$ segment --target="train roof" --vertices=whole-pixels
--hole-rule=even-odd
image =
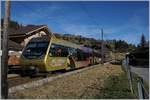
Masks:
[[[45,35],[46,36],[32,38],[29,42],[49,42],[51,38],[49,36]]]
[[[80,46],[76,44],[62,39],[59,39],[55,37],[53,38],[52,39],[52,43],[60,44],[64,46],[75,48],[78,49],[76,48],[80,48]]]
[[[86,47],[82,46],[80,46],[80,49],[85,52],[92,53],[93,51],[93,49],[91,48]]]
[[[59,44],[64,46],[71,47],[77,49],[79,49],[87,53],[91,53],[94,52],[100,54],[100,52],[91,48],[87,47],[85,47],[82,45],[78,45],[74,43],[61,39],[59,39],[55,37],[54,36],[50,37],[46,35],[45,36],[33,38],[29,41],[32,42],[49,42],[51,40],[52,43]]]

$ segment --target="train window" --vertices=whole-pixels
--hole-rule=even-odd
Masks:
[[[68,48],[63,46],[62,49],[61,56],[63,57],[67,57],[69,55],[68,50]]]
[[[68,48],[64,46],[56,44],[52,44],[50,50],[49,55],[52,57],[67,57],[68,55]]]
[[[41,48],[46,47],[47,47],[48,44],[43,42],[40,43],[36,45]]]
[[[34,42],[30,42],[27,46],[27,48],[31,48],[36,47],[37,44]]]
[[[89,57],[89,53],[86,53],[81,50],[77,49],[77,55],[78,61],[88,60],[86,59]]]
[[[23,52],[23,56],[27,58],[30,58],[31,59],[40,57],[46,53],[48,45],[48,42],[32,42],[28,43],[28,44],[24,51]]]
[[[76,56],[77,54],[77,53],[76,49],[72,48],[68,48],[69,55]]]
[[[69,47],[68,50],[70,56],[73,57],[74,60],[77,61],[77,49]]]

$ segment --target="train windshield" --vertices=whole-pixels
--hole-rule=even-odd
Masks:
[[[48,42],[32,42],[28,43],[28,45],[26,47],[26,48],[23,53],[23,56],[27,58],[33,59],[41,57],[45,54],[46,54],[46,53],[48,46]]]

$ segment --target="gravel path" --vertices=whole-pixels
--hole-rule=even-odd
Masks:
[[[120,66],[116,65],[106,64],[108,65],[99,65],[99,66],[89,70],[87,70],[83,72],[64,77],[61,78],[48,83],[42,86],[34,88],[26,89],[22,91],[14,92],[16,93],[9,94],[9,98],[19,98],[42,99],[58,99],[62,98],[67,99],[67,98],[71,99],[71,98],[75,99],[82,98],[92,98],[98,94],[99,94],[100,89],[103,87],[104,81],[108,77],[112,75],[118,75],[123,72]]]
[[[132,67],[131,65],[131,71],[137,74],[141,77],[149,84],[149,68],[140,68]]]

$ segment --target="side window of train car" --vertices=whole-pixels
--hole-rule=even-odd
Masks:
[[[56,55],[56,51],[55,53],[56,49],[56,47],[53,43],[50,48],[49,55],[50,56],[52,57]]]
[[[62,49],[61,56],[62,57],[66,57],[70,54],[68,52],[68,47],[62,46],[61,47],[61,51]]]
[[[74,56],[78,55],[77,54],[77,53],[76,49],[72,48],[69,47],[68,49],[69,55]]]
[[[73,57],[73,58],[76,62],[78,58],[77,57],[77,49],[69,47],[68,50],[70,56]]]
[[[52,44],[49,52],[49,56],[54,57],[67,57],[68,56],[68,52],[67,47],[60,45],[56,44]]]
[[[87,56],[86,53],[85,53],[82,51],[78,49],[77,50],[77,55],[78,61],[81,61],[86,60]]]

